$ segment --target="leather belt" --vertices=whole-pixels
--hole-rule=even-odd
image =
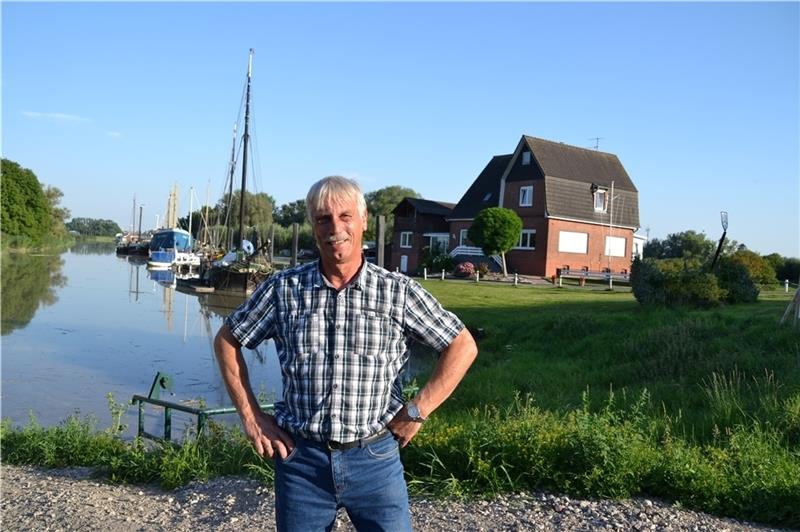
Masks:
[[[344,443],[333,441],[324,442],[326,446],[329,450],[334,450],[339,451],[351,449],[357,447],[363,447],[383,437],[389,433],[388,428],[384,428],[373,435],[364,438]]]

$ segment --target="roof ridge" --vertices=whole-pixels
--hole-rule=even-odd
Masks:
[[[592,153],[596,153],[608,155],[617,157],[612,153],[595,149],[578,146],[573,145],[558,141],[554,141],[547,139],[542,138],[524,134],[522,135],[527,139],[531,139],[556,145],[561,146],[572,148],[585,151]]]

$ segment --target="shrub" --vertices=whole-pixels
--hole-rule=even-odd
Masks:
[[[697,261],[685,261],[681,259],[663,260],[637,258],[633,262],[631,272],[631,284],[634,296],[640,304],[649,305],[689,306],[703,308],[717,306],[729,296],[725,286],[721,286],[716,276],[702,271]]]
[[[475,266],[471,262],[467,261],[458,264],[454,270],[454,275],[458,277],[473,277],[475,274]]]
[[[476,269],[477,271],[482,277],[488,274],[489,274],[490,270],[488,264],[484,262],[482,262],[477,265]]]
[[[740,303],[755,302],[760,291],[758,286],[754,280],[746,264],[732,257],[723,257],[718,266],[717,275],[722,286],[727,292],[726,301],[730,303]]]

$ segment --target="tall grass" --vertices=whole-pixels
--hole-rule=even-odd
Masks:
[[[791,295],[768,293],[758,303],[710,310],[642,309],[629,293],[513,287],[484,284],[429,281],[423,284],[473,329],[483,329],[478,360],[450,400],[430,419],[402,455],[412,491],[453,496],[483,495],[542,488],[583,497],[659,496],[698,510],[783,526],[800,527],[800,335],[795,328],[777,326]],[[61,426],[45,429],[32,422],[22,429],[0,424],[2,461],[53,466],[96,465],[112,480],[128,482],[159,482],[167,488],[221,474],[246,473],[271,481],[272,465],[256,455],[240,431],[211,424],[201,437],[189,437],[180,445],[118,441],[119,420],[106,431],[99,431],[93,421],[70,418]],[[121,419],[118,406],[109,398],[112,419]]]

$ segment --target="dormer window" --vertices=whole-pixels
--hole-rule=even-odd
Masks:
[[[606,206],[607,190],[605,189],[598,188],[593,192],[594,202],[594,211],[602,213],[606,212]]]
[[[522,165],[530,165],[531,161],[531,152],[529,151],[524,151],[522,154]]]

